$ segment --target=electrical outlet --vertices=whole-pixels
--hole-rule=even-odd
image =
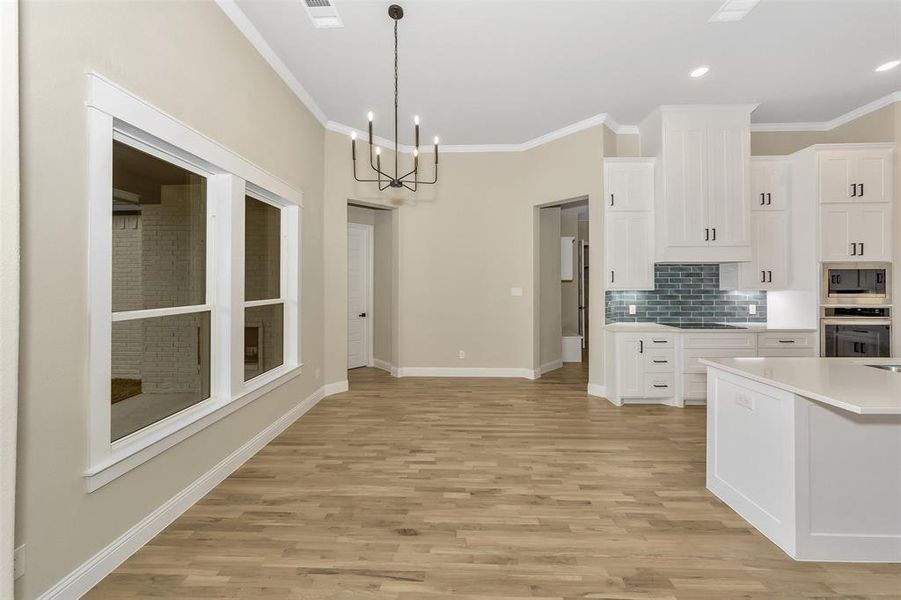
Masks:
[[[510,290],[510,295],[514,297],[522,297],[523,295],[523,289],[520,287],[511,287]]]
[[[14,550],[13,561],[13,578],[17,579],[25,574],[25,545],[23,544]]]
[[[465,351],[463,350],[459,350],[458,354],[458,358],[462,360],[463,359],[465,359]]]
[[[752,315],[756,315],[757,313],[757,308],[756,304],[751,303],[753,304],[749,304],[749,314]]]
[[[630,315],[634,315],[637,313],[637,309],[636,305],[628,305],[628,314]]]

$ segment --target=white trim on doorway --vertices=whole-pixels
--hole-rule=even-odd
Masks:
[[[364,259],[366,266],[365,284],[366,304],[366,310],[365,332],[366,338],[365,349],[367,354],[364,366],[374,367],[374,329],[373,325],[374,321],[374,227],[370,224],[348,222],[348,231],[355,229],[364,232],[366,253]]]
[[[20,251],[19,228],[20,188],[19,161],[19,133],[18,2],[0,2],[0,79],[3,83],[0,87],[0,597],[12,598],[14,583],[14,542],[17,429],[19,317],[19,255]]]

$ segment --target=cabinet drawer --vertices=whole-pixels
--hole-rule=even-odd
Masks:
[[[815,333],[791,333],[781,334],[777,332],[758,333],[758,348],[761,352],[765,349],[783,349],[806,348],[813,348],[815,345]]]
[[[659,334],[657,335],[649,335],[643,336],[646,351],[663,348],[673,348],[675,345],[675,336],[671,334]]]
[[[684,399],[695,400],[705,399],[707,394],[707,379],[706,374],[681,374],[682,390],[682,395]]]
[[[729,349],[751,349],[756,350],[757,338],[755,333],[733,332],[727,333],[691,333],[683,334],[681,348],[705,348],[716,349],[720,348]]]
[[[645,377],[645,396],[649,398],[662,397],[669,397],[675,395],[675,377],[673,373],[648,373]]]
[[[756,348],[737,349],[732,348],[716,349],[705,348],[693,349],[687,349],[682,352],[682,357],[681,373],[698,373],[702,374],[706,373],[707,367],[698,361],[702,358],[721,358],[744,357],[753,357],[757,355]]]
[[[652,348],[645,351],[645,371],[649,373],[670,373],[675,372],[674,349],[656,349]]]
[[[818,352],[817,348],[811,347],[799,347],[797,348],[760,348],[758,351],[758,357],[818,357]]]

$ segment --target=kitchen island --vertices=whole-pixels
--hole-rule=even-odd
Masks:
[[[707,369],[707,488],[796,560],[872,562],[901,562],[901,373],[869,366],[899,364],[899,359],[783,358],[701,359]]]

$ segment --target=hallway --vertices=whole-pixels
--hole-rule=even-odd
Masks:
[[[325,399],[102,582],[88,598],[379,598],[405,600],[524,598],[860,598],[898,598],[901,566],[795,563],[704,489],[705,410],[636,406],[620,409],[586,394],[577,362],[537,380],[391,378],[382,371],[365,368],[350,372],[352,391]]]

